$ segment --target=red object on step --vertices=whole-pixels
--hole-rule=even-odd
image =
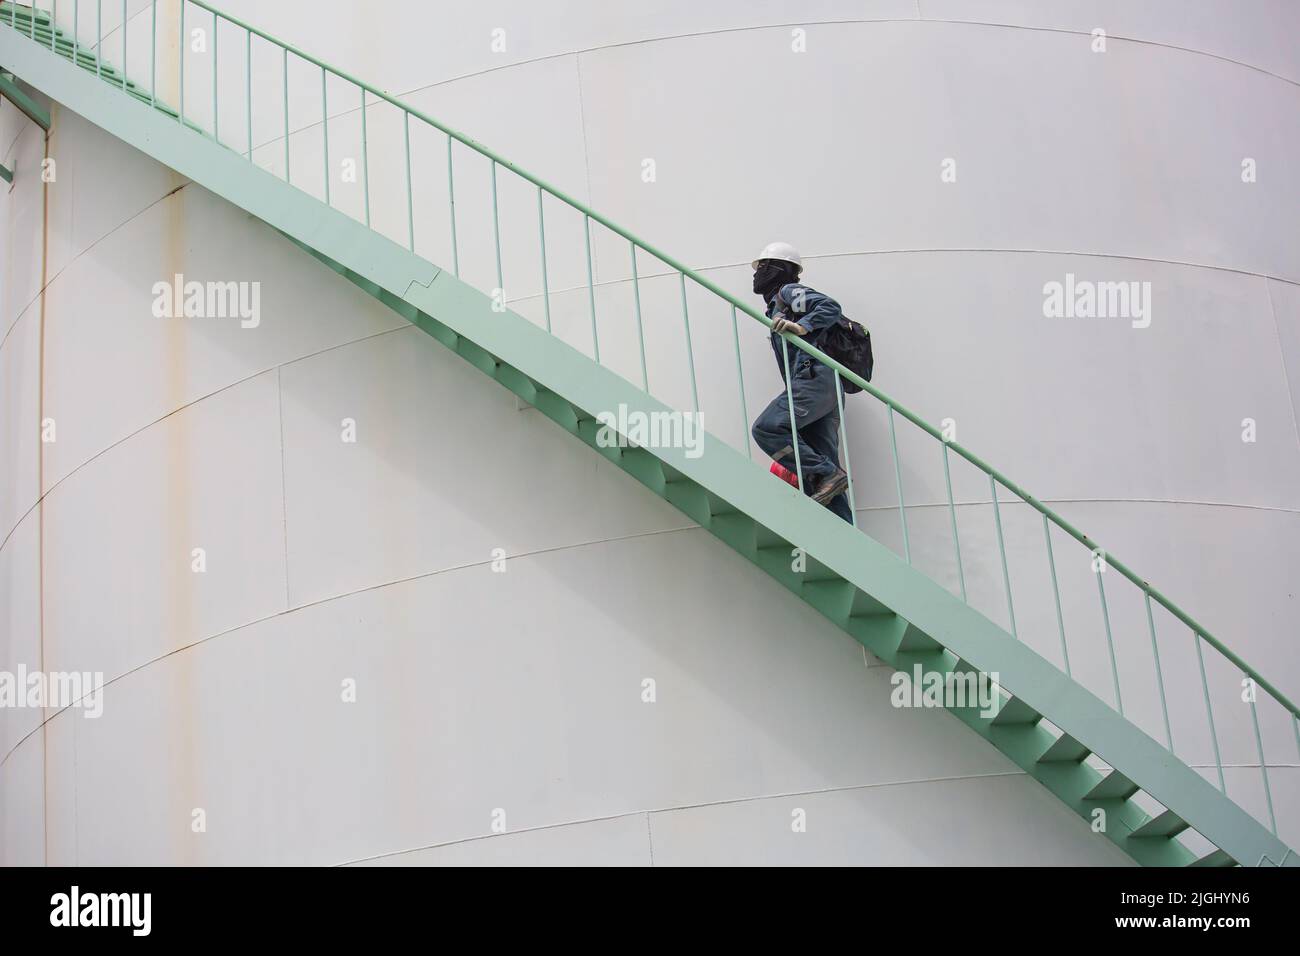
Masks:
[[[778,463],[773,461],[770,467],[770,472],[796,488],[798,487],[798,478],[794,472],[785,468]]]

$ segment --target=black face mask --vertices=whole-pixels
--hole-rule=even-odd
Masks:
[[[791,264],[786,263],[775,260],[762,260],[755,271],[753,278],[753,291],[769,301],[773,298],[781,286],[793,280],[793,268]]]

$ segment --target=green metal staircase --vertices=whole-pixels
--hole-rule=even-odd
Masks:
[[[895,668],[957,682],[982,673],[1000,675],[996,714],[989,715],[973,701],[947,708],[1137,862],[1149,865],[1299,865],[1279,836],[1255,696],[1249,702],[1268,813],[1261,821],[1228,796],[1204,658],[1205,647],[1219,664],[1235,668],[1293,731],[1300,751],[1300,723],[1295,704],[1186,614],[1112,556],[1106,565],[1139,591],[1147,612],[1166,729],[1170,726],[1151,605],[1187,627],[1193,639],[1218,771],[1218,787],[1174,753],[1172,732],[1163,744],[1123,713],[1109,614],[1105,629],[1116,680],[1113,706],[1076,679],[1019,640],[998,501],[1000,488],[1042,515],[1053,588],[1057,588],[1051,534],[1065,535],[1095,553],[1097,545],[993,468],[902,406],[798,339],[793,342],[863,389],[863,398],[887,408],[897,476],[896,417],[936,439],[942,454],[961,590],[956,594],[912,565],[900,476],[899,503],[905,553],[901,556],[766,473],[748,444],[738,449],[710,431],[698,458],[679,447],[605,447],[598,416],[622,405],[637,412],[670,414],[682,410],[650,394],[637,272],[638,253],[664,265],[681,283],[681,319],[695,411],[699,405],[686,286],[728,307],[737,347],[741,418],[746,418],[736,323],[768,320],[706,279],[486,148],[387,94],[196,0],[182,3],[182,23],[160,25],[156,2],[134,21],[149,41],[148,74],[134,81],[102,60],[102,42],[86,43],[68,29],[76,0],[63,0],[46,11],[0,2],[0,67],[42,94],[269,224],[316,258],[381,301],[664,498]],[[989,477],[1010,626],[1005,628],[968,604],[949,468],[950,452]],[[601,364],[590,253],[593,227],[629,245],[642,381],[632,382]],[[592,327],[592,355],[552,335],[543,197],[582,215]],[[500,172],[536,188],[545,326],[501,305],[503,282],[497,181]],[[183,70],[170,105],[158,92],[159,30],[186,31],[186,20],[212,27],[212,45],[233,35],[246,51],[246,69],[223,87],[213,53],[210,123],[187,116]],[[452,269],[437,266],[416,252],[410,128],[414,122],[446,137]],[[460,279],[452,147],[489,165],[497,286],[483,290]],[[371,227],[367,103],[400,111],[405,149],[406,244]],[[361,153],[365,179],[364,217],[348,215],[331,204],[326,76],[353,86],[361,93]],[[291,179],[288,93],[290,61],[319,67],[324,145],[324,196],[315,195]],[[254,43],[284,58],[284,172],[280,177],[255,160],[252,102],[268,95],[254,86]],[[230,88],[247,96],[247,131],[239,146],[217,137],[218,95]],[[1194,832],[1213,848],[1193,853],[1186,838]],[[10,79],[0,92],[13,98],[28,95]],[[28,115],[40,122],[41,105],[28,97]],[[804,570],[794,571],[794,549],[807,556]],[[1102,611],[1108,606],[1101,573],[1097,575]],[[1054,595],[1065,648],[1060,590]]]

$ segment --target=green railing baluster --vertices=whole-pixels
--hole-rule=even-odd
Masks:
[[[742,438],[748,459],[753,460],[753,444],[751,440],[750,425],[747,413],[743,372],[743,366],[736,311],[736,307],[731,305],[731,315],[737,367],[740,404],[742,415]]]
[[[57,21],[57,0],[51,0],[50,31],[50,48],[52,52],[57,52],[57,32],[58,28]],[[125,67],[125,56],[124,58],[124,69]]]
[[[549,300],[549,291],[543,201],[543,191],[539,186],[537,190],[538,210],[539,242],[541,261],[541,274],[545,323],[548,333],[552,331],[551,314]]]
[[[635,242],[630,242],[629,246],[631,255],[632,283],[634,295],[634,305],[637,328],[643,389],[649,394],[648,377],[640,297],[639,292],[639,282],[636,253],[637,247]]]
[[[363,198],[365,217],[365,224],[369,229],[371,222],[368,165],[368,139],[366,109],[366,92],[363,86],[360,90],[361,94],[361,122],[362,144],[363,188]]]
[[[1000,511],[997,488],[997,480],[989,474],[993,508],[1007,603],[1011,633],[1018,641],[1018,633],[1016,624],[1002,524],[1000,518]]]
[[[74,18],[72,44],[74,65],[78,65],[79,49],[79,0],[74,0]],[[11,5],[11,24],[12,26],[13,8]]]
[[[96,0],[97,14],[96,18],[97,26],[96,59],[96,75],[97,79],[102,78],[102,45],[103,41],[102,28],[102,0]],[[31,23],[34,25],[34,16]]]
[[[1197,631],[1193,630],[1195,646],[1206,706],[1207,715],[1221,792],[1226,796],[1226,785],[1215,724],[1213,716],[1212,706],[1201,646],[1201,636]]]
[[[1122,715],[1124,714],[1117,667],[1117,663],[1111,627],[1109,619],[1108,606],[1104,589],[1104,562],[1100,568],[1094,568],[1094,573],[1098,583],[1100,601],[1112,672],[1118,712]],[[1096,561],[1096,552],[1092,560]]]
[[[247,154],[249,161],[252,162],[253,156],[253,121],[251,91],[251,45],[252,33],[245,30],[246,42],[246,111]]]
[[[1064,666],[1067,676],[1072,676],[1064,627],[1058,580],[1055,565],[1050,526],[1045,514],[1043,520],[1049,568],[1053,590],[1054,602]]]
[[[897,447],[895,419],[892,407],[888,413],[892,455],[895,473],[905,558],[909,566],[912,562],[910,547],[910,538],[906,514],[903,488],[901,478],[901,465]]]
[[[943,451],[943,459],[946,487],[955,554],[962,600],[968,603],[968,598],[960,546],[954,499],[952,488],[947,441],[941,440],[940,444]]]
[[[179,125],[184,125],[184,66],[186,42],[185,29],[185,18],[186,0],[181,0],[179,11],[178,60],[178,103],[177,108]]]
[[[405,171],[406,191],[408,207],[408,246],[411,251],[415,251],[414,230],[413,203],[412,173],[411,166],[409,120],[410,116],[409,111],[403,110],[404,149],[405,157]]]
[[[681,297],[686,349],[691,386],[693,411],[698,415],[700,410],[695,367],[693,356],[693,346],[690,325],[684,273],[679,272]]]
[[[450,230],[453,262],[453,274],[459,278],[459,264],[455,206],[456,206],[453,173],[453,162],[452,137],[448,136],[447,145],[447,160]]]
[[[322,112],[323,148],[324,183],[325,203],[331,206],[330,191],[329,146],[328,129],[327,82],[327,71],[322,67],[321,72]]]
[[[1144,591],[1144,599],[1157,678],[1158,687],[1167,741],[1170,752],[1174,752],[1171,727],[1168,711],[1162,671],[1150,597],[1149,592]]]
[[[594,361],[600,364],[600,358],[597,327],[593,266],[590,231],[590,217],[584,214],[584,231],[586,255],[587,280],[589,296],[589,306],[593,345],[593,351]]]
[[[796,415],[792,395],[792,382],[787,345],[786,334],[779,335],[782,343],[781,350],[785,375],[785,388],[787,396],[787,403],[791,433],[791,444],[795,461],[795,472],[797,479],[797,485],[800,492],[804,492],[804,481],[802,473],[801,460],[798,441]]]
[[[282,70],[284,145],[285,177],[286,183],[291,182],[290,163],[290,141],[288,67],[288,49],[282,47]]]
[[[30,38],[34,40],[36,35],[35,27],[36,17],[36,0],[31,0],[29,23],[29,28]],[[102,35],[101,37],[101,44],[102,42]]]
[[[1264,787],[1271,829],[1275,836],[1277,835],[1277,826],[1263,746],[1257,711],[1257,706],[1255,698],[1257,690],[1253,680],[1247,675],[1246,679],[1251,682],[1251,692],[1250,707]]]
[[[219,144],[218,121],[218,19],[214,11],[213,18],[213,32],[211,48],[212,68],[212,83],[213,141]]]
[[[848,446],[846,421],[843,398],[843,388],[840,373],[836,369],[835,375],[837,404],[840,426],[840,433],[842,456],[848,482],[847,489],[851,523],[856,529],[856,509],[851,468],[851,457]]]
[[[501,305],[505,304],[505,295],[501,249],[496,171],[497,165],[496,160],[490,160],[490,180],[493,221],[493,232],[497,280],[497,286],[501,299]]]

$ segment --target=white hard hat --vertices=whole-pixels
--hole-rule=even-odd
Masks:
[[[797,250],[790,244],[783,242],[773,242],[766,245],[758,256],[752,261],[751,266],[756,270],[760,261],[768,259],[784,261],[794,264],[800,273],[802,270],[802,260]]]

